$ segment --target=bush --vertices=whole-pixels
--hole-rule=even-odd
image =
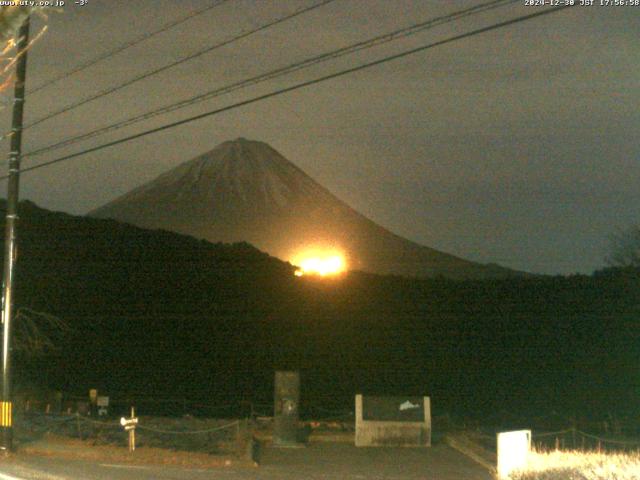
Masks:
[[[529,459],[529,465],[525,471],[514,472],[511,476],[511,480],[637,480],[640,476],[640,453],[626,454],[620,454],[568,451],[543,452],[532,452]]]

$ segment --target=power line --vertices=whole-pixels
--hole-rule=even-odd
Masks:
[[[303,82],[246,100],[242,101],[220,108],[132,135],[71,154],[67,155],[30,167],[22,168],[19,172],[27,172],[62,162],[149,135],[166,130],[237,108],[251,104],[313,85],[395,60],[423,51],[504,27],[545,15],[558,12],[571,6],[565,5],[518,17],[477,29],[468,32],[392,55],[351,68]],[[6,175],[0,178],[2,180],[8,178]]]
[[[194,53],[158,68],[148,71],[113,87],[108,88],[44,116],[25,126],[25,130],[90,102],[120,90],[133,84],[143,80],[220,48],[281,23],[335,1],[336,0],[322,0],[310,6],[298,9],[291,13],[259,26],[202,49]]]
[[[212,4],[201,9],[194,11],[188,15],[174,21],[166,24],[154,31],[145,33],[140,36],[133,39],[91,59],[56,77],[38,86],[28,90],[26,94],[30,95],[35,93],[92,66],[128,49],[148,39],[165,32],[189,20],[205,13],[229,1],[230,0],[217,0]]]
[[[424,21],[335,50],[311,57],[301,61],[243,80],[236,82],[148,112],[54,143],[26,153],[23,157],[34,157],[64,147],[147,120],[159,115],[168,113],[250,86],[280,77],[287,74],[311,67],[311,66],[402,38],[419,33],[425,30],[469,16],[495,9],[520,0],[494,0],[489,2],[443,16],[434,18]]]

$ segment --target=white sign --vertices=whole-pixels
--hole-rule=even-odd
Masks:
[[[414,404],[408,400],[407,400],[399,406],[399,410],[401,411],[405,411],[406,410],[420,408],[420,405],[416,404]]]
[[[515,431],[498,433],[497,438],[497,473],[499,478],[506,480],[513,471],[526,468],[528,457],[531,447],[531,430],[522,430],[520,431]]]
[[[126,419],[128,418],[122,417],[121,416],[120,423],[124,428],[126,431],[135,429],[136,424],[138,424],[138,419],[137,417]]]

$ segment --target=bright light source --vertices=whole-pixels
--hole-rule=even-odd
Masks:
[[[343,256],[339,253],[334,251],[326,252],[310,251],[310,252],[298,254],[292,261],[293,264],[299,267],[295,272],[295,276],[312,275],[318,275],[324,277],[338,275],[342,273],[346,270],[346,263]]]

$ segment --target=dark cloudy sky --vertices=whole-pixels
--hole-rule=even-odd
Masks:
[[[589,272],[602,266],[611,233],[640,221],[640,44],[640,7],[577,7],[457,42],[96,153],[23,175],[21,195],[44,207],[82,215],[184,161],[215,147],[218,143],[241,136],[267,142],[350,205],[387,228],[414,241],[476,261],[493,262],[533,272],[556,273]],[[25,131],[25,152],[30,150],[295,61],[427,19],[480,3],[475,1],[395,0],[339,0],[43,123]],[[230,0],[221,6],[31,96],[26,105],[27,123],[87,96],[315,1],[311,0]],[[189,12],[214,2],[205,0],[90,0],[84,8],[67,1],[67,6],[48,17],[49,32],[30,51],[28,86],[37,86],[77,65]],[[24,160],[27,166],[291,84],[536,10],[522,2],[444,26],[228,95],[45,156]],[[9,126],[10,108],[1,113],[3,131]],[[36,19],[33,29],[38,31],[45,22]]]

